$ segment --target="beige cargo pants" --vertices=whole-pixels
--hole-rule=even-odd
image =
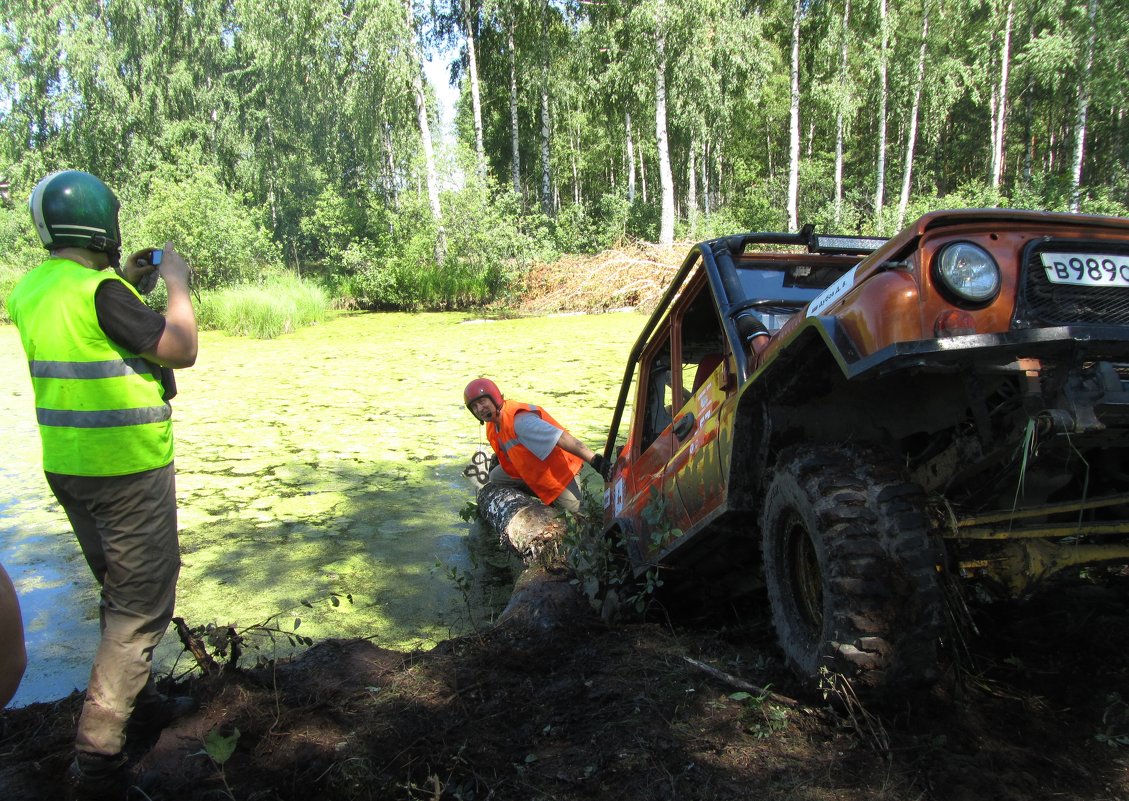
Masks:
[[[47,473],[48,483],[69,518],[88,565],[101,586],[100,619],[101,636],[93,664],[75,742],[76,750],[110,755],[122,752],[128,720],[140,693],[151,691],[151,669],[154,649],[163,636],[173,614],[176,583],[180,566],[173,464],[165,467],[121,477],[81,477]]]

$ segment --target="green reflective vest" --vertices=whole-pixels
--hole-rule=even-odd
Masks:
[[[26,274],[13,289],[7,302],[10,317],[18,328],[29,363],[43,448],[44,471],[79,476],[106,476],[125,475],[165,466],[174,459],[170,406],[162,398],[159,367],[109,340],[98,323],[94,300],[96,288],[105,280],[121,280],[113,272],[93,270],[70,260],[53,258]]]

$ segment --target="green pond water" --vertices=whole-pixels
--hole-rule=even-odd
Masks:
[[[173,401],[182,560],[176,613],[193,626],[209,623],[246,627],[277,615],[278,625],[310,637],[363,636],[395,649],[425,648],[486,621],[505,595],[461,591],[449,574],[482,575],[470,548],[477,530],[458,516],[474,492],[461,471],[477,447],[485,446],[484,432],[462,405],[462,387],[475,376],[492,376],[508,397],[545,406],[570,431],[598,451],[603,445],[627,355],[645,319],[637,313],[618,313],[485,321],[458,314],[349,314],[274,340],[258,341],[203,331],[197,366],[177,372],[179,396]],[[20,593],[30,665],[13,705],[56,699],[84,686],[97,638],[98,600],[95,583],[43,477],[30,381],[16,329],[0,325],[0,420],[4,457],[0,462],[0,557]],[[161,669],[188,667],[171,628],[156,657]],[[284,636],[276,647],[259,637],[261,653],[282,655],[291,647]]]

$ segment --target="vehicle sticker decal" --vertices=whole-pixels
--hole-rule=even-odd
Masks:
[[[841,298],[853,287],[856,273],[858,268],[856,266],[843,275],[829,286],[808,305],[806,317],[818,316],[834,303]]]

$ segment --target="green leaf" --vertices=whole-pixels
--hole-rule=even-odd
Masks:
[[[204,744],[206,753],[217,765],[224,765],[234,753],[237,742],[240,736],[239,728],[234,728],[233,733],[227,736],[222,735],[217,727],[210,731],[206,736]]]
[[[294,619],[293,630],[297,630],[301,624],[301,618],[297,617]]]

